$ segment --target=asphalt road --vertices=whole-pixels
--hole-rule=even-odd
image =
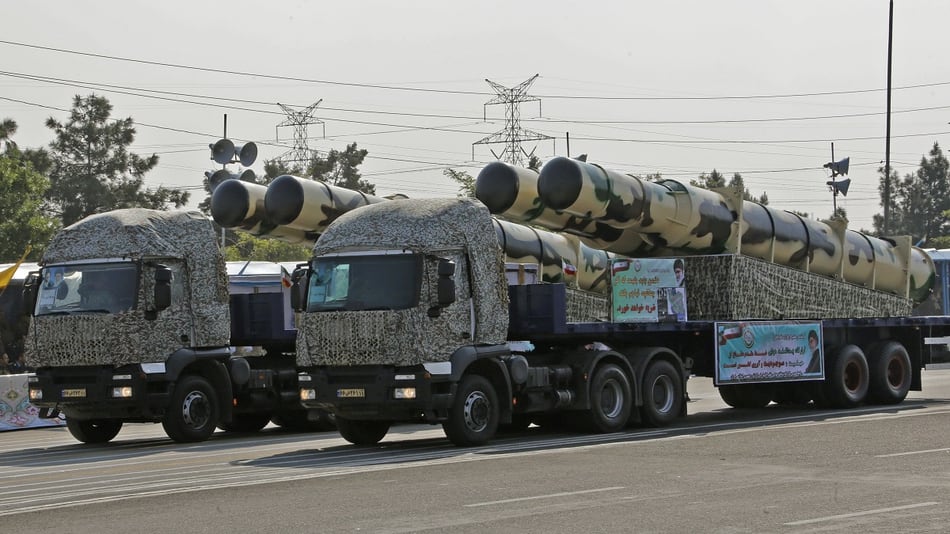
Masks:
[[[837,411],[771,406],[763,410],[739,411],[725,407],[708,380],[690,380],[690,416],[668,429],[637,429],[610,435],[552,433],[536,428],[473,449],[450,446],[439,427],[397,426],[378,447],[351,447],[334,433],[293,434],[272,427],[255,436],[216,435],[206,443],[184,445],[169,441],[159,425],[127,425],[113,442],[103,446],[80,446],[62,427],[0,433],[0,528],[4,532],[110,533],[163,532],[520,532],[948,532],[950,523],[950,370],[925,370],[924,392],[913,392],[902,405]]]

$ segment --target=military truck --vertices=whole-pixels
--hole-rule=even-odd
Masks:
[[[933,283],[932,262],[905,242],[855,234],[838,225],[808,221],[674,182],[620,184],[615,174],[582,162],[558,161],[546,164],[534,187],[523,191],[533,217],[545,210],[566,230],[555,234],[493,218],[483,202],[460,199],[395,200],[364,206],[340,215],[317,239],[309,266],[295,275],[294,306],[299,311],[297,357],[303,406],[331,410],[343,437],[354,444],[373,444],[384,438],[393,422],[441,423],[450,441],[462,446],[488,442],[499,429],[566,424],[599,432],[619,431],[633,424],[663,426],[686,414],[686,379],[692,375],[712,377],[725,401],[736,408],[761,407],[773,401],[846,408],[867,402],[893,404],[921,386],[921,370],[930,357],[926,339],[947,335],[947,317],[910,317],[913,300],[928,293]],[[654,300],[638,310],[656,312],[663,295],[674,289],[684,298],[670,320],[628,320],[617,306],[625,276]],[[630,275],[654,260],[673,277],[678,260],[688,266],[687,282],[661,282],[661,275]],[[631,257],[606,251],[605,243],[614,243]],[[525,276],[533,262],[539,281]],[[500,169],[517,181],[526,174]]]
[[[299,405],[294,352],[295,330],[289,306],[287,269],[244,262],[228,266],[219,250],[211,222],[201,212],[124,209],[90,216],[60,231],[45,250],[35,282],[27,286],[25,299],[32,318],[25,343],[28,362],[36,371],[29,384],[30,401],[48,418],[63,413],[72,436],[85,443],[104,443],[115,437],[125,422],[161,422],[168,436],[179,442],[205,441],[217,427],[233,431],[258,431],[272,419],[287,426],[319,427],[327,421]]]

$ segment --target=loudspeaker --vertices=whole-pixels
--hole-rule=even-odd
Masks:
[[[833,176],[842,175],[847,175],[849,167],[849,158],[845,158],[841,160],[836,162],[830,162],[825,164],[824,167],[832,170]]]
[[[243,167],[248,167],[253,164],[256,159],[258,154],[258,150],[255,143],[249,142],[243,145],[237,146],[234,149],[234,154]]]
[[[220,164],[225,164],[230,163],[235,153],[235,148],[233,143],[228,139],[221,139],[208,147],[212,150],[212,155],[211,159]],[[255,148],[255,157],[256,155],[256,146]]]
[[[839,193],[846,197],[851,181],[850,178],[839,181],[829,181],[825,183],[832,188],[836,194]]]

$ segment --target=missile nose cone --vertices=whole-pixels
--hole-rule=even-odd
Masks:
[[[284,175],[276,178],[268,185],[264,201],[265,212],[270,220],[279,225],[285,225],[295,220],[300,214],[303,208],[304,200],[304,192],[302,187],[294,177],[289,175]]]
[[[497,161],[489,164],[480,171],[475,181],[475,197],[484,204],[492,214],[502,213],[511,207],[517,198],[519,189],[519,182],[515,169],[505,163]]]
[[[240,181],[228,179],[221,182],[214,190],[211,200],[210,210],[213,219],[220,225],[227,228],[238,226],[247,216],[249,205],[249,196],[248,192]]]
[[[544,204],[549,207],[556,210],[562,210],[567,208],[575,202],[580,194],[583,184],[582,170],[578,161],[563,157],[558,157],[547,162],[541,170],[538,182],[538,192]]]

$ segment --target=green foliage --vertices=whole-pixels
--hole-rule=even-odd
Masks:
[[[922,242],[926,247],[934,239],[950,234],[950,218],[947,213],[950,208],[950,164],[937,143],[935,143],[927,156],[922,157],[918,170],[914,173],[908,173],[899,181],[897,173],[892,171],[889,177],[885,177],[883,169],[879,169],[880,174],[879,187],[883,201],[888,178],[890,186],[890,207],[887,225],[885,230],[883,215],[875,215],[873,223],[876,232],[891,235],[910,235],[914,242]]]
[[[33,170],[32,165],[15,149],[0,155],[0,260],[12,262],[18,260],[26,249],[28,244],[32,245],[32,251],[28,259],[34,260],[40,257],[46,245],[59,226],[57,218],[46,216],[42,211],[43,197],[50,184],[45,177]]]
[[[310,257],[311,249],[308,245],[291,244],[272,239],[258,238],[249,234],[241,232],[236,234],[236,242],[224,248],[223,252],[227,261],[239,261],[248,260],[282,262],[287,261],[305,261]]]
[[[158,156],[141,157],[127,150],[136,137],[132,118],[111,119],[112,106],[106,98],[93,95],[84,98],[76,95],[68,121],[62,123],[51,117],[45,123],[56,134],[49,146],[49,169],[50,187],[47,193],[47,199],[53,211],[58,212],[65,226],[91,214],[119,208],[138,207],[166,209],[168,204],[180,207],[187,203],[189,193],[160,187],[154,190],[144,189],[144,175],[158,164]]]
[[[369,151],[362,149],[358,149],[356,142],[348,145],[342,152],[332,148],[325,158],[315,154],[308,167],[308,175],[313,178],[324,181],[332,185],[362,192],[371,195],[375,195],[375,185],[362,179],[358,168],[363,162]]]
[[[463,198],[475,198],[475,178],[465,171],[457,171],[450,168],[443,169],[443,175],[459,184],[459,192],[456,197]]]
[[[749,190],[744,184],[744,181],[740,173],[735,173],[731,179],[727,183],[724,175],[713,169],[709,174],[703,173],[699,175],[698,179],[689,181],[691,186],[709,189],[722,188],[727,187],[741,190],[744,201],[752,201],[764,205],[768,205],[768,198],[767,193],[763,192],[759,197],[754,197]]]

